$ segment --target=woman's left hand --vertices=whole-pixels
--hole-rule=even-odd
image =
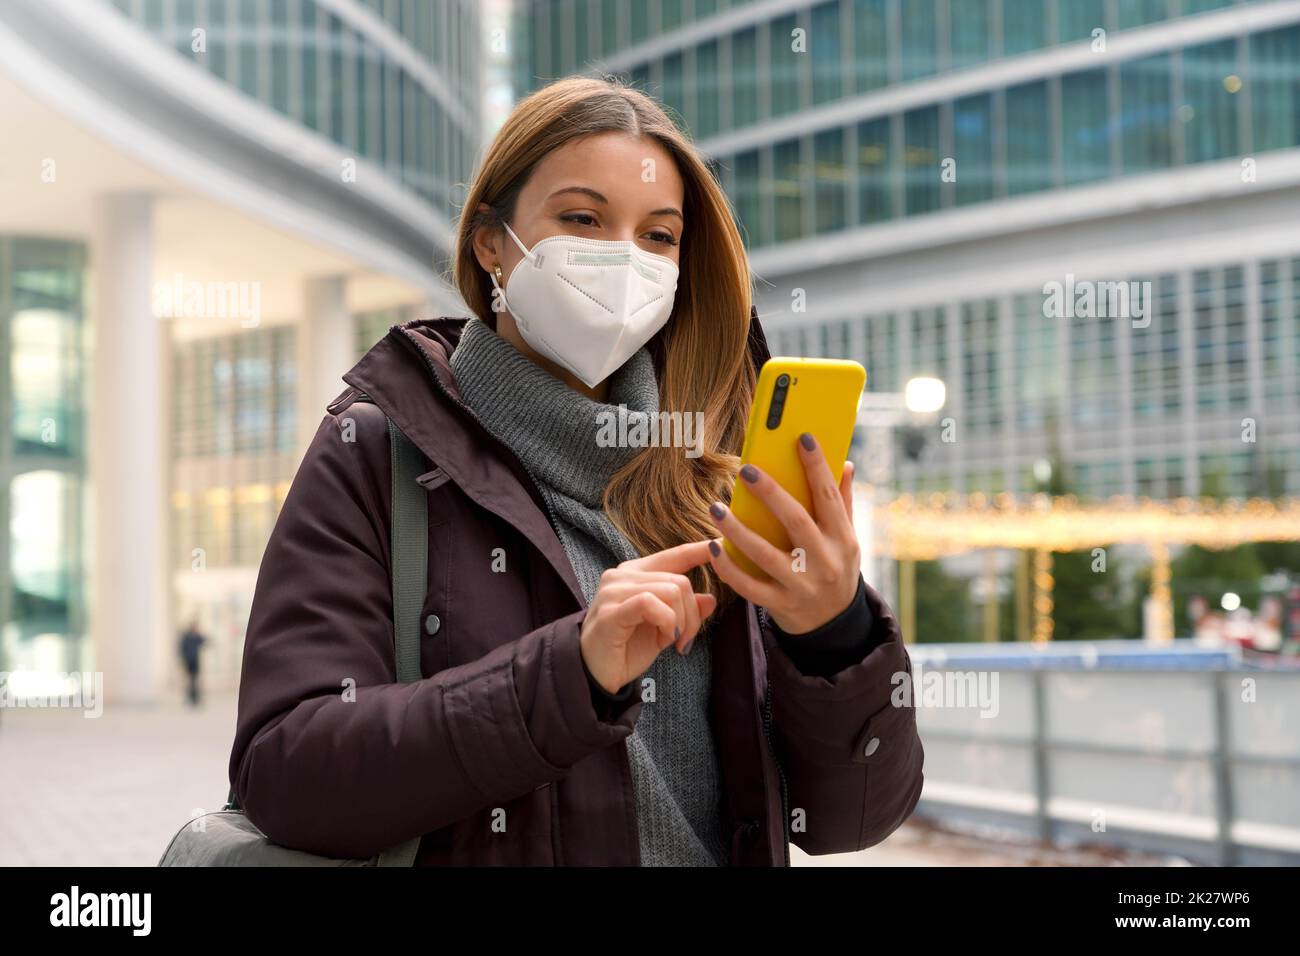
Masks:
[[[711,564],[720,579],[742,597],[767,609],[778,626],[789,635],[805,633],[820,627],[843,612],[856,597],[860,570],[860,551],[852,519],[852,463],[846,461],[838,487],[814,438],[806,432],[797,444],[813,501],[813,515],[771,477],[752,465],[744,465],[739,474],[754,495],[777,517],[787,530],[794,549],[802,549],[804,559],[798,562],[739,521],[725,505],[716,501],[711,507],[711,516],[724,537],[771,577],[763,581],[741,569],[716,540],[710,542]]]

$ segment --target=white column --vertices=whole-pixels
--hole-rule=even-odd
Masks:
[[[90,409],[90,472],[93,489],[95,553],[90,630],[107,703],[148,703],[158,700],[162,664],[173,643],[166,627],[165,518],[168,465],[162,433],[168,396],[162,387],[162,330],[152,314],[153,256],[152,199],[146,195],[122,194],[101,196],[95,201],[92,255],[93,397]]]
[[[346,284],[342,275],[307,279],[304,285],[303,314],[298,327],[298,417],[299,451],[304,451],[317,430],[327,407],[346,387],[341,376],[356,364],[354,324],[346,303]]]

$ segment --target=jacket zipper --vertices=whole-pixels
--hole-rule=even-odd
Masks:
[[[777,770],[780,783],[780,789],[783,841],[783,854],[785,866],[790,867],[790,823],[788,805],[788,794],[786,777],[775,747],[772,731],[772,688],[769,668],[765,675],[766,683],[764,700],[762,708],[765,738]],[[763,607],[756,605],[755,609],[759,619],[760,631],[767,626],[767,613]]]

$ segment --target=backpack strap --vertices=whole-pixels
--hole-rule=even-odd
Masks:
[[[420,622],[427,582],[428,504],[426,490],[415,480],[426,470],[424,456],[392,421],[388,419],[392,471],[392,497],[390,542],[396,671],[399,682],[411,682],[421,680],[420,655]]]
[[[406,683],[418,681],[422,678],[420,662],[420,622],[427,582],[428,514],[427,492],[416,480],[425,470],[425,457],[391,420],[387,419],[390,441],[392,488],[390,543],[396,672],[399,681]],[[414,863],[422,837],[417,836],[397,846],[384,851],[377,862],[378,866],[409,867]]]
[[[397,679],[404,684],[422,679],[420,661],[420,620],[427,580],[428,509],[426,490],[415,481],[425,470],[425,457],[390,418],[386,418],[390,440],[391,482],[390,558],[394,623],[394,643]],[[413,866],[421,838],[417,836],[380,854],[378,866]],[[240,810],[232,787],[224,810]],[[358,393],[355,400],[374,403],[365,393]]]

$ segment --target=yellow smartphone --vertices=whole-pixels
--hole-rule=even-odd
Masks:
[[[840,480],[852,438],[866,378],[864,366],[854,361],[815,358],[773,357],[767,360],[760,371],[741,455],[742,463],[754,465],[769,475],[813,514],[811,494],[797,446],[800,434],[808,432],[814,436],[836,482]],[[737,475],[732,491],[731,509],[736,518],[788,555],[793,547],[785,527]],[[724,548],[742,569],[763,580],[769,577],[728,540],[724,540]]]

